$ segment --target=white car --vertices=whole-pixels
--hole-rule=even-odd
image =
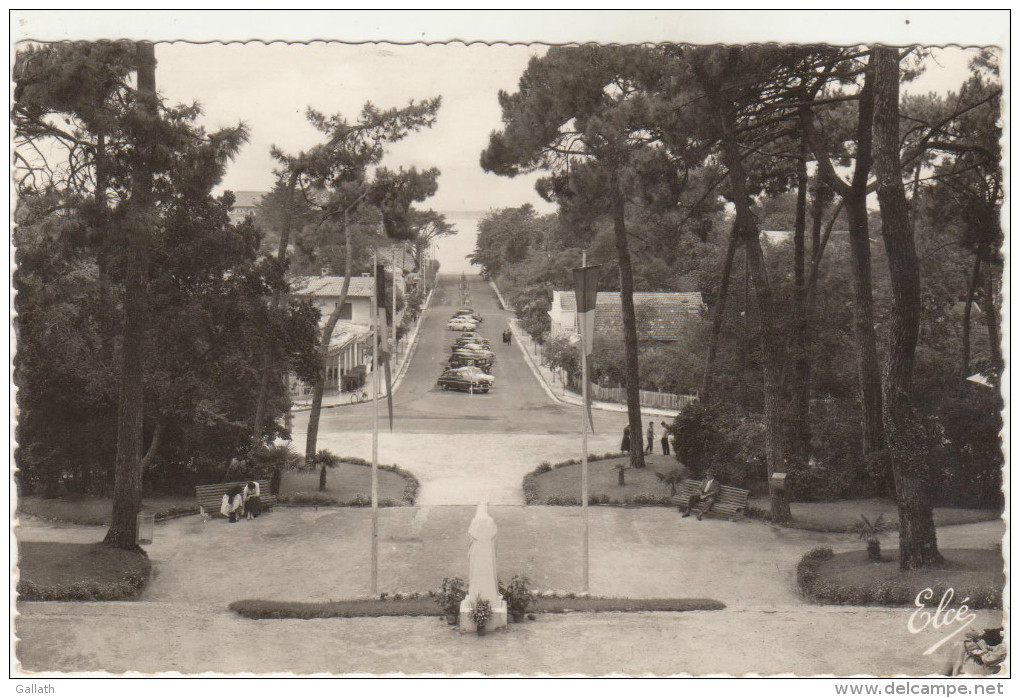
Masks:
[[[462,331],[473,331],[477,328],[477,324],[472,321],[458,318],[454,318],[448,322],[447,327],[449,330]]]

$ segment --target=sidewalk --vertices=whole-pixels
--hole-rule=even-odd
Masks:
[[[545,387],[551,398],[562,403],[578,406],[582,404],[582,396],[568,389],[558,373],[542,363],[540,359],[540,354],[537,344],[520,328],[518,319],[514,318],[509,324],[514,336],[514,340],[521,349],[534,374]],[[627,406],[623,404],[597,401],[592,401],[592,409],[622,413],[627,412]],[[678,415],[678,411],[641,406],[641,414],[674,418]],[[498,289],[490,279],[491,284],[502,304],[507,307]]]
[[[431,302],[434,291],[430,291],[423,304],[421,312],[410,334],[398,344],[392,365],[393,390],[395,393],[406,373],[409,360],[413,355],[418,343],[419,333],[423,320]],[[322,408],[331,408],[352,405],[351,398],[364,392],[371,396],[374,377],[373,372],[367,372],[364,386],[356,391],[324,390]],[[306,411],[310,409],[312,400],[312,394],[292,397],[292,405],[291,410],[295,412]],[[385,394],[385,386],[384,381],[380,383],[380,393]]]

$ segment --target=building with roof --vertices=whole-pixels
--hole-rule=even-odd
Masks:
[[[244,221],[247,216],[254,215],[256,209],[263,197],[268,192],[260,191],[234,191],[235,201],[233,207],[228,213],[229,219],[232,224],[236,224]]]
[[[326,390],[344,389],[344,378],[350,376],[364,376],[367,365],[371,363],[372,310],[374,279],[370,274],[352,277],[338,322],[331,337],[327,367]],[[321,276],[302,276],[291,279],[292,297],[308,300],[321,312],[320,329],[324,327],[330,316],[339,305],[345,277],[328,274],[326,269]],[[301,394],[309,389],[292,378],[290,383],[292,394]],[[397,322],[401,319],[398,313]]]
[[[652,341],[669,342],[681,340],[689,323],[699,320],[706,308],[700,292],[634,292],[633,297],[637,319],[639,341]],[[595,336],[622,335],[623,330],[621,297],[619,292],[599,292],[596,299],[595,318]],[[551,336],[576,334],[576,299],[573,291],[553,291],[552,307],[549,313],[551,321]]]

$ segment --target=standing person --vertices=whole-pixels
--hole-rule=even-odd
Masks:
[[[623,435],[620,448],[622,452],[626,453],[630,452],[631,445],[630,432],[630,425],[625,426],[623,431]]]
[[[260,485],[254,481],[249,481],[243,492],[244,510],[246,518],[250,520],[257,517],[261,514],[262,510],[260,495]]]
[[[660,440],[662,448],[663,455],[670,455],[670,448],[669,437],[670,435],[669,428],[663,420],[660,424],[663,429],[663,434]]]
[[[223,496],[221,503],[221,513],[228,517],[229,523],[235,523],[243,510],[244,503],[243,494],[243,489],[241,485],[233,485]]]
[[[653,454],[654,434],[654,424],[651,420],[648,425],[647,434],[647,443],[645,451],[646,454]]]

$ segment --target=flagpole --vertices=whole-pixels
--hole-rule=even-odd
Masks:
[[[392,263],[392,312],[391,316],[392,320],[392,329],[391,356],[396,358],[397,346],[397,310],[396,261],[396,251],[395,247],[391,247]],[[387,386],[388,391],[391,386]]]
[[[590,530],[588,505],[589,501],[588,464],[588,426],[586,413],[588,402],[588,382],[585,340],[587,329],[579,327],[581,334],[580,348],[581,352],[582,382],[582,407],[581,411],[582,433],[582,507],[584,526],[583,557],[583,591],[590,592]],[[586,266],[586,251],[582,250],[582,268]],[[575,297],[575,308],[579,309],[581,305],[581,299]],[[583,314],[578,314],[579,318]]]
[[[378,281],[374,278],[372,299],[373,337],[373,426],[372,449],[371,492],[372,526],[371,541],[371,595],[378,596],[378,444],[379,392],[380,388],[379,373],[380,366],[379,355],[379,318],[378,295]],[[373,254],[373,264],[374,276],[378,276],[378,267],[377,262],[378,252],[376,247]]]

